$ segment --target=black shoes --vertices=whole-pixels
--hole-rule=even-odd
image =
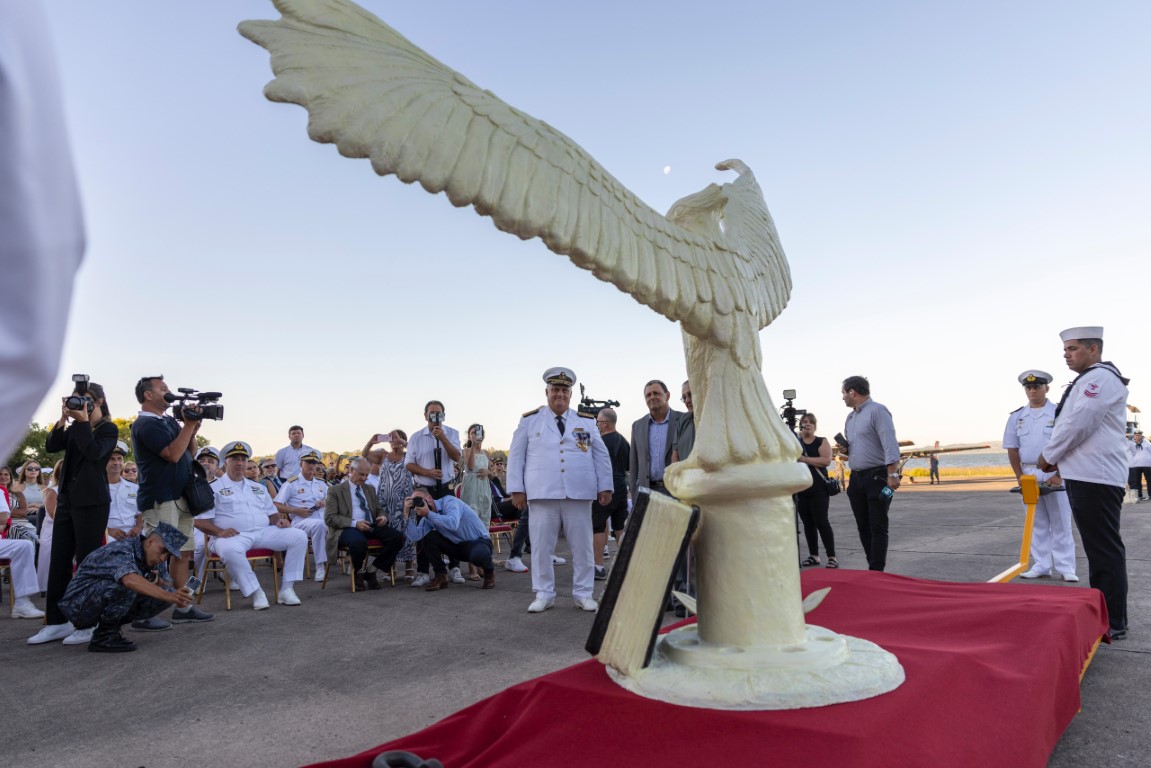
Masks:
[[[381,589],[376,572],[369,572],[364,575],[363,579],[369,589],[373,590],[377,590]]]
[[[118,653],[136,651],[136,644],[122,636],[119,625],[108,624],[101,622],[95,629],[88,647],[89,652],[104,653]]]

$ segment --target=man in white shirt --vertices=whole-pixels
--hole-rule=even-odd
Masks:
[[[141,487],[121,476],[124,470],[124,457],[128,455],[128,444],[121,440],[116,440],[116,446],[108,460],[108,495],[112,497],[112,502],[108,509],[108,539],[117,541],[133,536],[139,536],[144,529],[144,516],[136,505],[136,494]]]
[[[456,463],[462,455],[458,430],[444,425],[445,410],[442,402],[434,400],[425,404],[424,415],[427,426],[415,432],[408,441],[407,470],[412,473],[416,485],[426,488],[435,500],[451,494],[449,484],[456,478]]]
[[[1130,489],[1137,492],[1139,502],[1145,501],[1151,494],[1151,445],[1144,442],[1144,436],[1141,429],[1136,429],[1132,440],[1127,445],[1129,472],[1128,484]],[[1144,495],[1143,486],[1145,480],[1149,495]]]
[[[1127,382],[1112,362],[1102,360],[1103,327],[1076,327],[1061,332],[1066,364],[1079,375],[1066,390],[1058,406],[1051,438],[1037,462],[1039,468],[1050,472],[1057,471],[1066,483],[1073,515],[1088,559],[1090,585],[1104,593],[1109,614],[1111,639],[1121,639],[1127,634],[1127,575],[1125,549],[1120,532],[1120,514],[1129,470],[1125,445]]]
[[[212,484],[216,507],[196,516],[196,526],[210,536],[208,548],[222,559],[231,579],[238,581],[243,597],[252,597],[255,611],[269,608],[269,602],[246,556],[250,549],[267,549],[284,552],[284,567],[277,602],[284,605],[299,605],[300,601],[293,588],[295,582],[302,580],[308,541],[307,534],[281,518],[264,486],[244,477],[245,466],[252,453],[250,445],[240,441],[233,441],[225,445],[222,454],[225,460],[225,474]]]
[[[303,443],[304,431],[300,425],[292,425],[289,430],[289,445],[278,450],[275,456],[275,460],[278,467],[278,475],[281,480],[285,481],[299,474],[301,469],[301,459],[305,454],[314,453],[319,457],[320,451]]]
[[[1035,463],[1053,431],[1056,405],[1046,397],[1052,375],[1040,370],[1027,370],[1017,378],[1025,389],[1028,404],[1011,413],[1006,424],[1002,443],[1017,479],[1026,474],[1034,476],[1038,481],[1056,486],[1063,484],[1059,474],[1040,470]],[[1075,546],[1072,530],[1072,514],[1066,492],[1041,495],[1035,507],[1031,546],[1032,568],[1020,576],[1025,579],[1044,578],[1057,571],[1067,582],[1077,582]]]
[[[322,582],[326,574],[328,530],[324,517],[328,486],[315,472],[321,463],[319,453],[311,452],[300,457],[300,474],[289,479],[281,488],[274,501],[276,509],[289,517],[292,526],[305,532],[310,539],[316,564],[315,581]]]

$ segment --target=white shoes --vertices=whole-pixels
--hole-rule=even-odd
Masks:
[[[252,605],[253,609],[257,611],[267,609],[270,607],[269,601],[265,593],[261,588],[254,593]],[[283,596],[283,592],[281,592],[281,597]],[[297,597],[297,604],[299,602]]]
[[[461,584],[465,583],[465,579],[459,567],[450,569],[450,578],[451,582],[457,584]]]
[[[233,580],[229,580],[229,591],[240,591],[241,587],[238,582],[239,581]]]
[[[289,586],[280,590],[277,600],[278,604],[293,606],[300,605],[301,603],[293,588]]]
[[[316,572],[314,578],[314,582],[323,582],[325,578],[326,574],[326,563],[321,563],[316,566]]]
[[[529,605],[528,612],[535,613],[541,613],[554,606],[554,598],[548,598],[538,597]]]
[[[92,639],[94,628],[88,628],[86,629],[77,629],[63,640],[63,645],[71,646],[72,645],[87,645]]]
[[[568,562],[566,559],[558,556],[553,555],[552,558],[553,565],[564,565]]]
[[[410,584],[411,587],[424,587],[431,583],[431,578],[425,573],[419,573]]]
[[[27,644],[32,645],[62,640],[72,634],[75,630],[74,626],[68,621],[62,624],[46,625],[35,635],[31,637],[27,640]]]
[[[16,598],[14,606],[11,612],[11,616],[18,619],[23,618],[35,619],[36,618],[44,618],[45,612],[35,607],[27,597]]]
[[[523,563],[521,559],[517,557],[513,557],[506,560],[504,565],[505,569],[513,572],[520,573],[526,572],[530,569]]]
[[[1062,576],[1063,581],[1072,583],[1080,581],[1079,577],[1074,573],[1063,573]]]
[[[598,603],[590,597],[584,597],[575,599],[575,607],[588,612],[596,612],[598,609]]]
[[[1020,578],[1028,579],[1047,578],[1051,575],[1050,570],[1037,566],[1033,566],[1030,570],[1020,575]]]

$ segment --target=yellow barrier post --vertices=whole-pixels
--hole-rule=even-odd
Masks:
[[[1020,491],[1026,506],[1026,512],[1024,529],[1018,562],[989,580],[989,583],[1007,583],[1026,570],[1029,561],[1031,540],[1035,509],[1040,495],[1037,479],[1031,475],[1023,475],[1020,480]]]

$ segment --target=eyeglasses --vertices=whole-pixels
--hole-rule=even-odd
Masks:
[[[25,467],[25,472],[39,472],[41,468],[37,467]]]

